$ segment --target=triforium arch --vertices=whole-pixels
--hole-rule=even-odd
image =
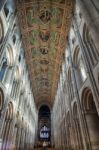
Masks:
[[[11,143],[10,144],[11,140],[11,134],[13,123],[13,106],[12,102],[9,102],[6,110],[4,122],[2,132],[2,150],[8,150],[8,146],[9,147]]]
[[[83,90],[82,95],[82,97],[81,101],[82,99],[82,104],[84,111],[86,121],[87,125],[88,133],[89,131],[90,140],[92,147],[93,150],[98,150],[99,148],[99,117],[97,112],[96,107],[94,100],[93,94],[90,88],[88,87],[87,87]]]
[[[75,149],[79,150],[83,150],[84,148],[83,143],[83,139],[80,125],[80,120],[79,122],[80,118],[79,120],[79,114],[78,109],[77,102],[74,102],[73,107],[73,112],[72,110],[73,114],[74,121],[73,119],[74,130],[74,134],[75,140],[74,145]]]

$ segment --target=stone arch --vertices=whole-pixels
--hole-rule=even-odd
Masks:
[[[9,66],[12,66],[14,62],[14,59],[13,50],[10,44],[8,44],[6,48],[6,53],[7,61]]]
[[[49,101],[46,102],[46,100],[41,100],[43,101],[40,101],[36,104],[38,104],[37,107],[38,105],[37,109],[39,110],[41,106],[42,107],[44,105],[48,106],[50,110],[50,112],[52,107],[51,103],[47,102]]]
[[[96,107],[92,91],[91,90],[89,87],[87,87],[83,89],[82,94],[81,100],[85,115],[87,126],[90,138],[90,140],[92,147],[93,150],[99,149],[99,118]]]
[[[95,109],[96,110],[95,102],[94,101],[92,92],[90,88],[88,87],[87,87],[83,90],[82,95],[82,105],[85,112],[88,111],[92,110],[90,109]]]
[[[44,139],[50,142],[51,138],[51,115],[50,108],[45,104],[43,105],[41,105],[40,109],[39,107],[38,120],[38,141],[44,141]],[[48,131],[45,131],[45,127],[47,130]]]

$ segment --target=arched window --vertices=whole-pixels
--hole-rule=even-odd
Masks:
[[[94,96],[90,88],[88,87],[87,87],[83,89],[81,99],[82,104],[85,118],[86,118],[86,125],[90,140],[92,148],[91,146],[91,149],[96,149],[94,148],[99,147],[99,143],[97,142],[99,138],[99,116],[97,110],[96,104],[94,98]],[[88,149],[90,149],[89,147]],[[96,144],[93,144],[94,143]]]

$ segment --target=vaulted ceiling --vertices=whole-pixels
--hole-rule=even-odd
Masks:
[[[37,106],[43,104],[41,103],[47,104],[52,106],[53,102],[57,88],[57,84],[59,79],[60,70],[63,58],[63,54],[66,48],[66,40],[70,27],[72,12],[74,7],[74,0],[16,0],[17,10],[19,21],[22,37],[24,47],[25,51],[25,55],[28,67],[30,78],[32,84],[34,97],[36,102]]]

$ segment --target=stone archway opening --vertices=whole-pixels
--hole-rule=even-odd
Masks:
[[[50,147],[51,143],[51,116],[50,109],[47,105],[43,105],[39,108],[38,119],[38,146],[43,147],[45,146]]]
[[[99,118],[96,107],[94,100],[94,99],[91,89],[87,88],[85,88],[83,92],[82,98],[83,106],[85,114],[86,122],[87,122],[87,126],[89,134],[90,140],[92,147],[93,150],[98,150],[99,148]]]

